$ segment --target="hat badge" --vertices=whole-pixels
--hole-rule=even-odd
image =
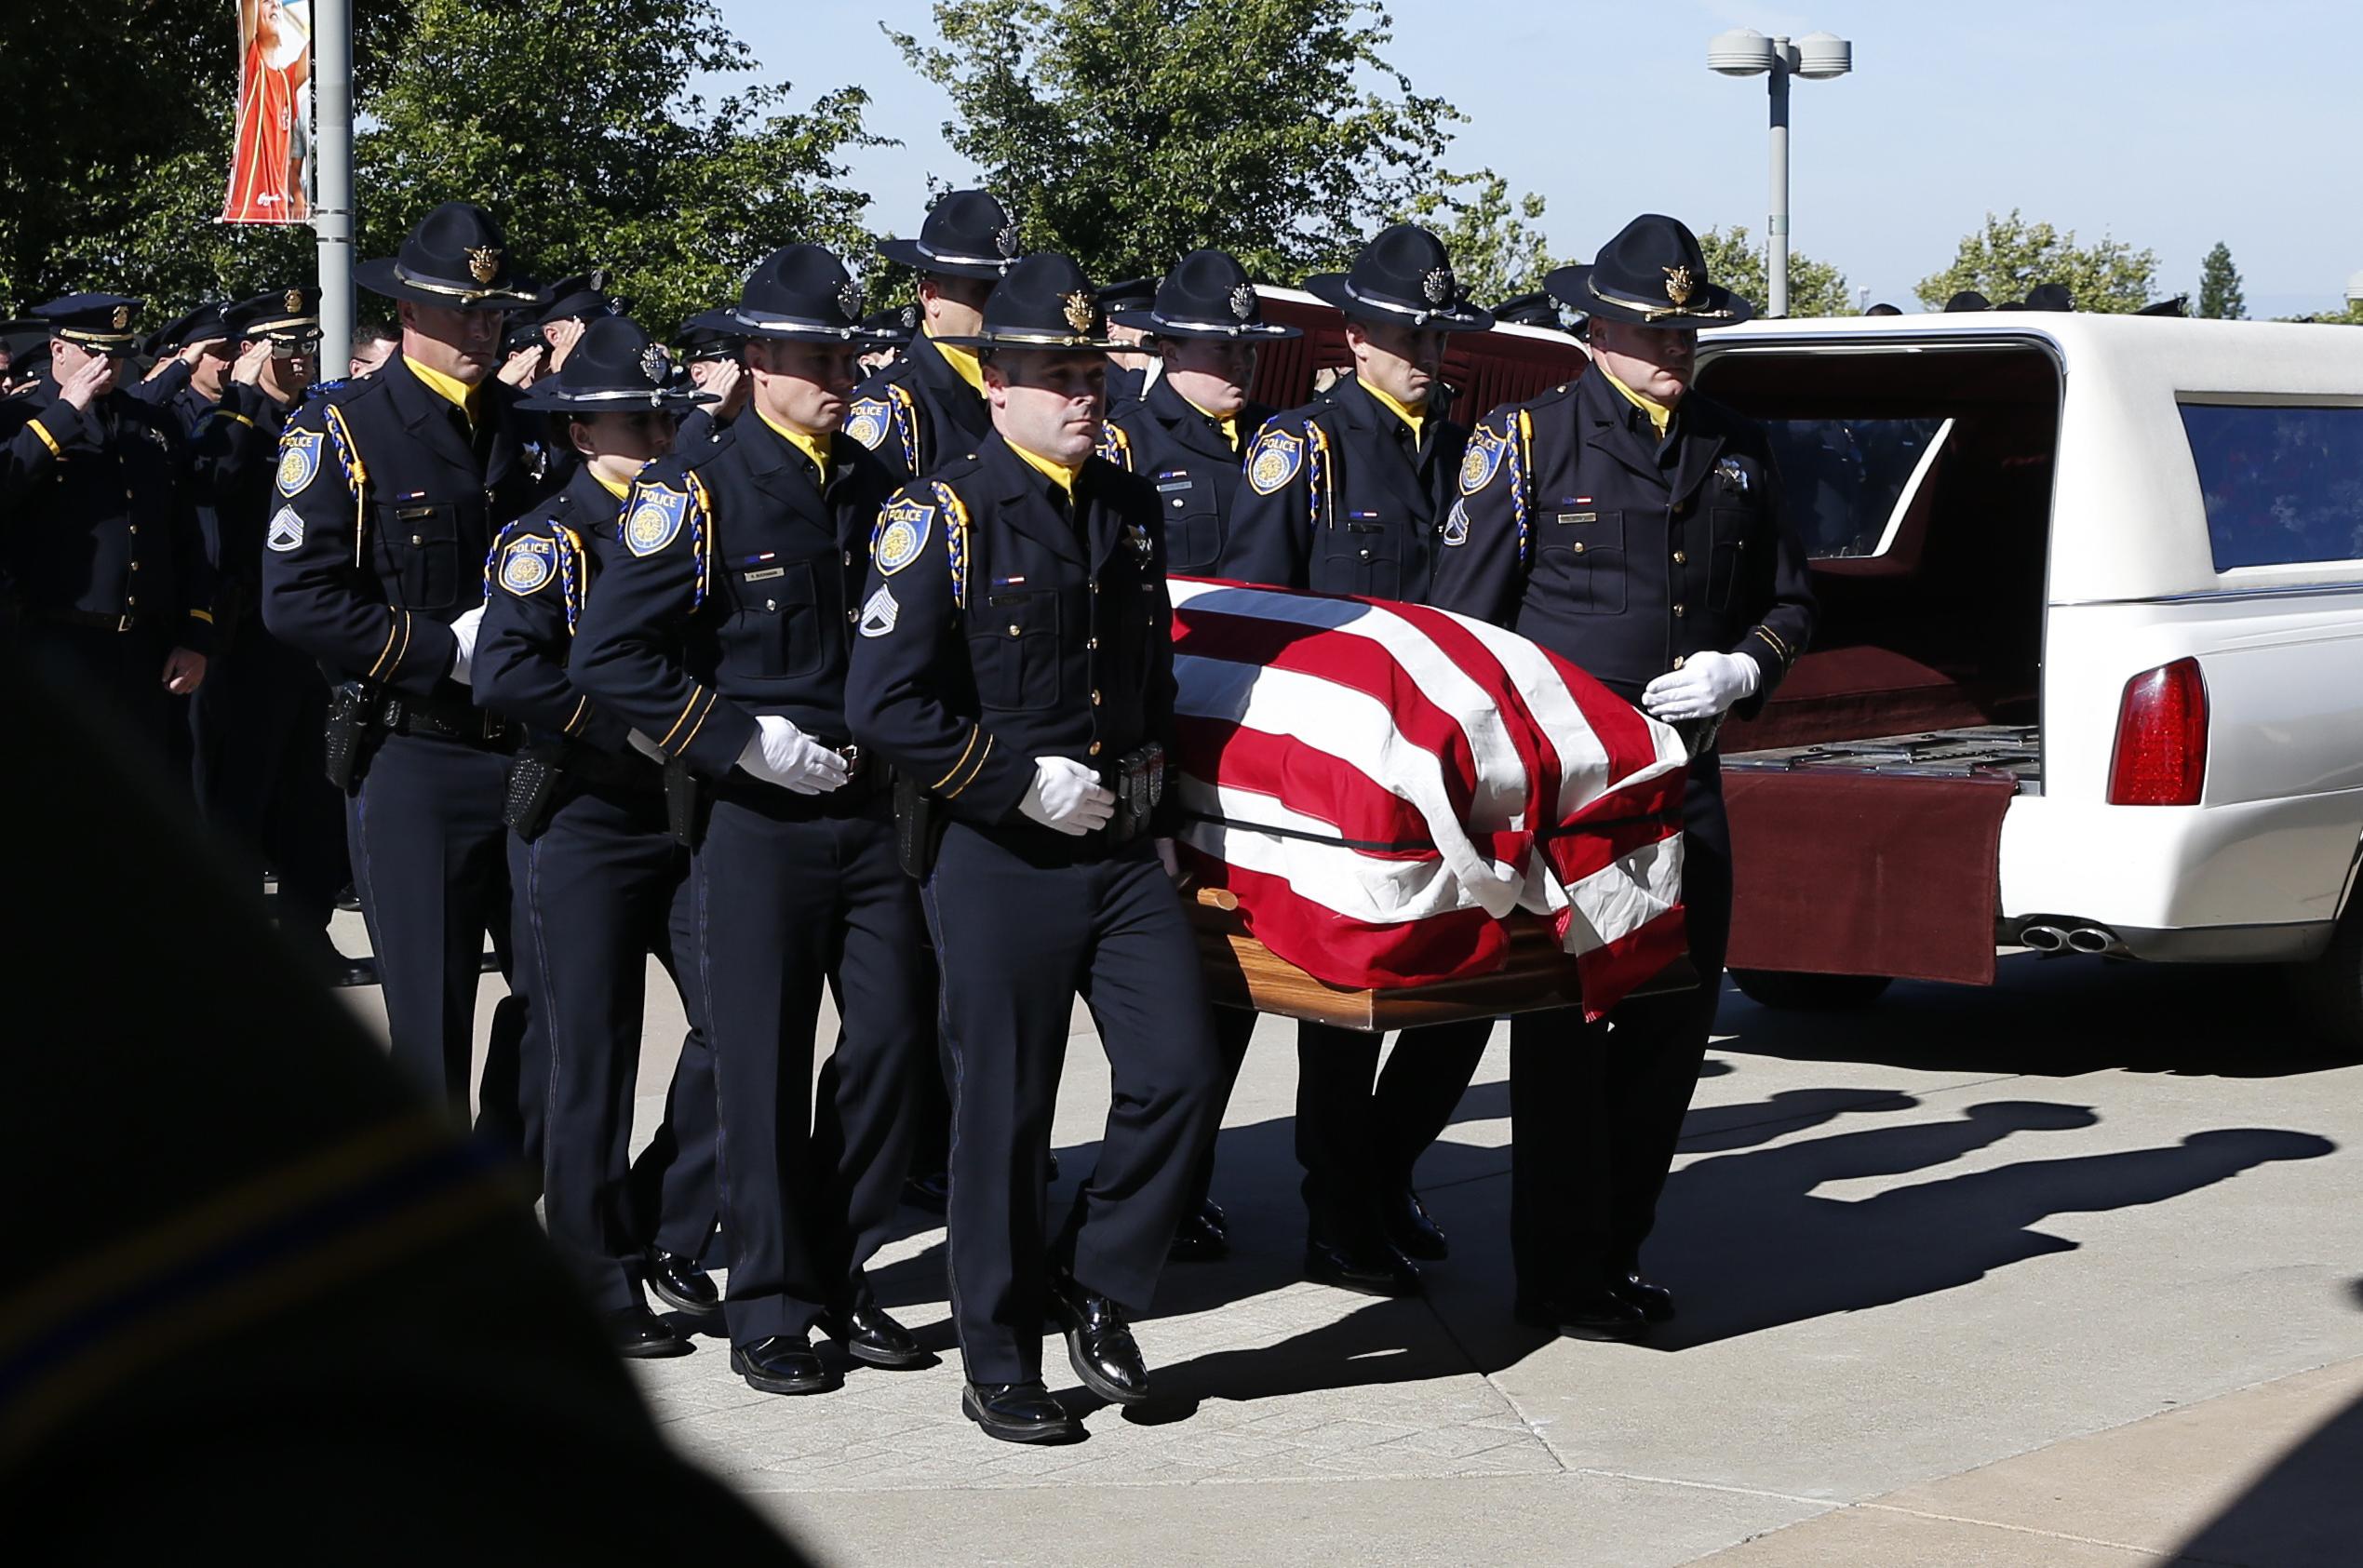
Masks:
[[[283,300],[284,310],[291,314],[301,313],[304,305],[302,292],[299,289],[290,288],[284,293]]]
[[[1252,317],[1255,304],[1255,295],[1252,286],[1242,282],[1235,287],[1229,293],[1228,302],[1230,312],[1238,321],[1246,322]]]
[[[503,248],[494,246],[467,247],[465,251],[470,276],[478,284],[490,284],[499,274]]]
[[[1088,335],[1095,321],[1095,302],[1088,291],[1079,289],[1067,295],[1063,301],[1064,318],[1077,335]]]
[[[1661,268],[1666,275],[1665,288],[1668,297],[1676,309],[1686,305],[1696,288],[1694,275],[1686,264]]]
[[[998,254],[1004,258],[1014,258],[1018,254],[1020,244],[1019,225],[1015,220],[1012,219],[1001,226],[994,235],[994,242]]]
[[[1431,305],[1443,305],[1453,296],[1455,283],[1454,275],[1448,266],[1440,266],[1430,270],[1424,275],[1421,285],[1423,298]]]
[[[917,326],[917,307],[906,303],[900,311],[898,319],[900,327],[906,330],[915,330]]]
[[[128,328],[130,317],[130,306],[120,304],[114,308],[111,318],[113,329],[119,331]]]
[[[669,377],[671,369],[670,356],[664,345],[652,342],[645,347],[639,358],[639,367],[648,380],[653,383],[662,383]]]
[[[864,289],[859,282],[850,279],[839,287],[837,292],[837,302],[842,314],[850,318],[860,316],[866,301]]]

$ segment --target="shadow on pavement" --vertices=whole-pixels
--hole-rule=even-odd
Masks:
[[[2272,1568],[2352,1568],[2363,1546],[2363,1407],[2360,1399],[2311,1433],[2243,1494],[2180,1546],[2174,1562],[2268,1565]]]

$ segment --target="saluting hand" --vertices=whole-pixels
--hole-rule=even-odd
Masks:
[[[87,359],[60,383],[60,399],[79,411],[87,411],[93,402],[114,389],[116,383],[116,370],[119,362],[112,358],[95,356]]]
[[[259,384],[264,366],[271,354],[271,345],[267,340],[258,340],[247,347],[238,356],[233,368],[231,378],[234,382],[248,385]]]

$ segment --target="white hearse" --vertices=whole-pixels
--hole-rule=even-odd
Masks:
[[[1758,322],[1702,339],[1699,389],[1771,425],[1792,510],[1808,534],[1823,612],[1814,645],[1762,714],[1723,731],[1739,891],[1731,964],[1743,989],[1766,1002],[1809,1005],[1868,999],[1893,975],[1990,982],[1996,944],[2147,961],[2288,964],[2297,996],[2339,1044],[2363,1041],[2363,914],[2351,906],[2363,824],[2363,329],[2338,327],[1997,311],[1991,314]]]

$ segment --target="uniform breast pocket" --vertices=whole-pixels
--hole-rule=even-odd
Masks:
[[[1741,594],[1750,566],[1751,540],[1759,530],[1759,513],[1753,507],[1718,507],[1709,510],[1711,550],[1708,602],[1711,609],[1721,610],[1732,609]]]
[[[1567,509],[1544,514],[1537,521],[1539,560],[1565,585],[1565,609],[1578,613],[1618,614],[1627,607],[1625,516],[1618,510]]]
[[[821,608],[813,568],[810,562],[794,562],[734,574],[735,611],[724,627],[723,638],[727,662],[745,675],[759,679],[791,679],[817,673],[825,661]]]
[[[1168,570],[1190,575],[1211,571],[1219,558],[1222,543],[1223,524],[1214,487],[1208,482],[1183,479],[1160,481],[1159,491],[1164,519]]]
[[[436,504],[382,505],[378,508],[381,539],[386,543],[402,608],[437,611],[459,604],[461,577],[457,510],[448,503]]]
[[[1322,580],[1310,584],[1317,591],[1390,599],[1402,599],[1402,544],[1388,521],[1374,514],[1355,514],[1326,531]]]
[[[1006,711],[1045,710],[1055,706],[1060,697],[1059,604],[1055,590],[993,593],[970,634],[971,657],[980,700],[987,705]]]

